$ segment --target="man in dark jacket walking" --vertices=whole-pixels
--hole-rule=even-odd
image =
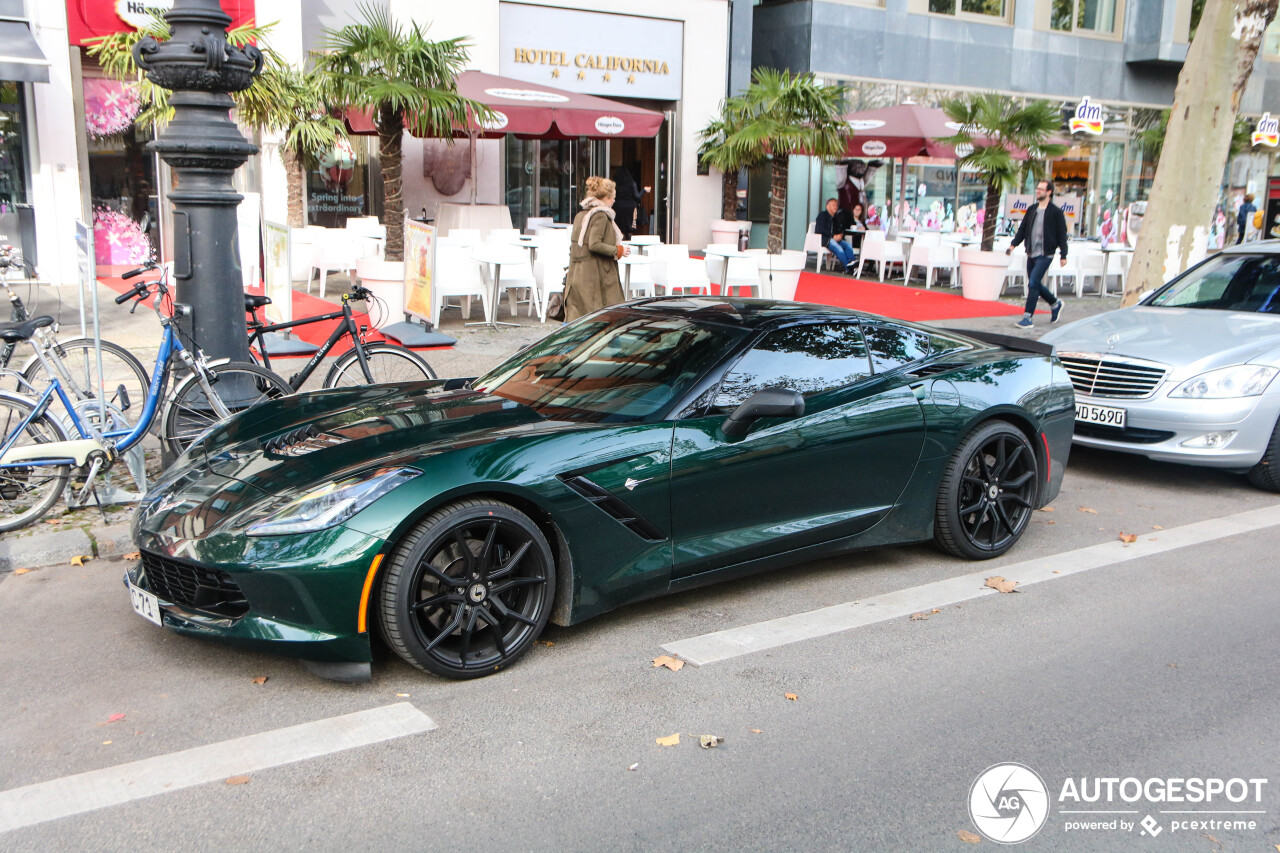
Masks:
[[[1237,235],[1236,244],[1240,245],[1243,239],[1249,226],[1250,220],[1257,209],[1253,203],[1255,196],[1251,193],[1247,193],[1237,212]]]
[[[1052,181],[1039,181],[1036,187],[1036,203],[1027,212],[1007,252],[1025,241],[1027,246],[1027,298],[1023,316],[1014,326],[1025,329],[1033,328],[1033,317],[1038,300],[1042,295],[1051,307],[1051,324],[1059,320],[1063,306],[1062,300],[1056,298],[1043,284],[1043,278],[1056,251],[1061,253],[1060,264],[1065,266],[1067,257],[1067,236],[1065,216],[1060,208],[1051,202],[1055,186]]]

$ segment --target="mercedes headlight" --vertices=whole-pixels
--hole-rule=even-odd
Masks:
[[[267,518],[250,526],[245,533],[250,536],[273,536],[314,532],[340,524],[353,516],[377,499],[403,483],[421,474],[418,470],[410,468],[380,468],[322,485],[274,510]]]
[[[1239,365],[1207,372],[1186,381],[1169,393],[1171,397],[1199,399],[1215,399],[1257,396],[1263,393],[1278,372],[1276,368],[1259,365]]]

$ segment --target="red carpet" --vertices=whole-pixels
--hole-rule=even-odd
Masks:
[[[801,274],[796,299],[800,301],[843,307],[910,321],[928,321],[986,317],[1014,316],[1022,314],[1022,307],[991,301],[968,300],[949,288],[922,289],[896,284],[883,283],[833,275],[805,272]]]
[[[340,306],[296,289],[293,293],[292,315],[295,320],[341,310]],[[290,330],[296,338],[317,346],[323,345],[339,322],[341,318],[297,327]],[[98,282],[119,293],[129,292],[139,279],[122,280],[119,275],[134,267],[128,266],[101,266],[97,266]],[[372,342],[385,340],[373,327],[368,313],[353,310],[353,317],[358,326],[367,326],[371,328],[366,340]],[[344,339],[334,346],[329,358],[342,353],[351,348],[349,339]],[[263,292],[260,287],[247,292],[258,294]],[[266,320],[260,309],[258,318]],[[119,308],[128,311],[128,305]],[[414,348],[419,349],[438,349],[434,348]]]

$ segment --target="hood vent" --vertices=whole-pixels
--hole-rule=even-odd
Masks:
[[[924,365],[914,370],[909,371],[907,375],[918,378],[923,378],[952,370],[962,366],[956,363],[933,363]]]
[[[263,447],[266,452],[284,456],[300,456],[344,443],[347,439],[321,430],[312,424],[279,436],[264,443]]]
[[[667,537],[650,522],[641,516],[631,507],[613,494],[581,475],[562,475],[560,479],[571,489],[612,517],[625,527],[642,538],[651,541],[662,541]]]

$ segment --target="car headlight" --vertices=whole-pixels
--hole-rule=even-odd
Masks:
[[[1276,368],[1258,365],[1239,365],[1207,372],[1184,382],[1172,391],[1169,396],[1196,399],[1212,399],[1256,396],[1262,394],[1278,372]]]
[[[265,519],[250,526],[245,533],[250,536],[273,536],[314,532],[342,523],[399,485],[421,474],[418,470],[410,468],[380,468],[347,478],[327,483],[281,506]]]

